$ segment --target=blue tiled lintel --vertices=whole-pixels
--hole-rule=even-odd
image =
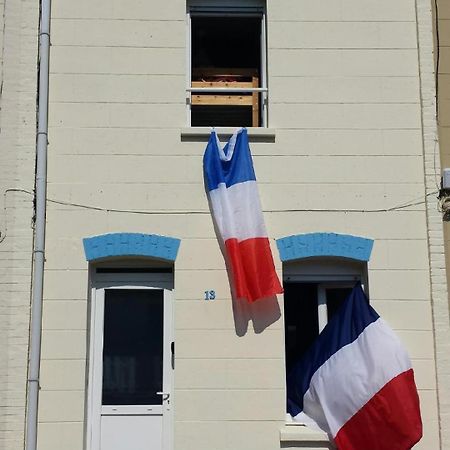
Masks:
[[[304,258],[321,256],[338,257],[343,257],[366,262],[369,261],[374,241],[371,239],[349,235],[333,233],[309,233],[290,236],[281,238],[276,241],[280,256],[280,258],[283,262],[295,260]]]
[[[111,233],[83,239],[86,261],[93,261],[113,257],[139,256],[156,258],[175,262],[180,244],[180,239],[152,234],[132,233]]]

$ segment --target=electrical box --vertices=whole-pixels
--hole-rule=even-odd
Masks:
[[[443,171],[442,184],[442,188],[445,189],[450,189],[450,168],[445,168]]]

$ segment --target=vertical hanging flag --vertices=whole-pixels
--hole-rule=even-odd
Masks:
[[[320,428],[333,437],[339,450],[409,450],[422,438],[422,428],[419,401],[410,360],[402,344],[394,333],[369,304],[359,282],[340,309],[330,321],[314,343],[288,376],[287,385],[288,412],[298,421]]]
[[[213,216],[221,238],[225,245],[226,254],[231,268],[236,298],[245,298],[250,302],[279,293],[283,291],[275,270],[273,259],[261,209],[254,170],[248,142],[247,129],[242,129],[235,132],[223,149],[215,131],[212,131],[204,156],[204,174]]]

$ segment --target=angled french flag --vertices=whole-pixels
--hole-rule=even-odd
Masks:
[[[409,450],[422,438],[422,427],[419,402],[412,366],[406,351],[396,335],[369,304],[359,282],[346,301],[324,329],[315,342],[293,369],[287,378],[287,393],[288,411],[296,421],[322,429],[333,438],[339,450]]]
[[[262,213],[246,128],[235,132],[223,149],[215,130],[212,131],[204,155],[204,170],[206,185],[213,217],[225,247],[232,274],[235,293],[236,298],[245,298],[250,302],[284,292],[276,273]]]

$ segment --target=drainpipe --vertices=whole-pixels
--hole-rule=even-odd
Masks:
[[[33,260],[30,343],[28,376],[27,385],[27,400],[26,437],[25,446],[26,450],[37,450],[37,439],[39,383],[40,356],[41,350],[42,308],[45,252],[46,198],[47,172],[47,151],[48,111],[49,63],[50,37],[50,14],[51,0],[40,0],[39,55],[38,96],[37,109],[36,164],[35,197],[35,228]]]

